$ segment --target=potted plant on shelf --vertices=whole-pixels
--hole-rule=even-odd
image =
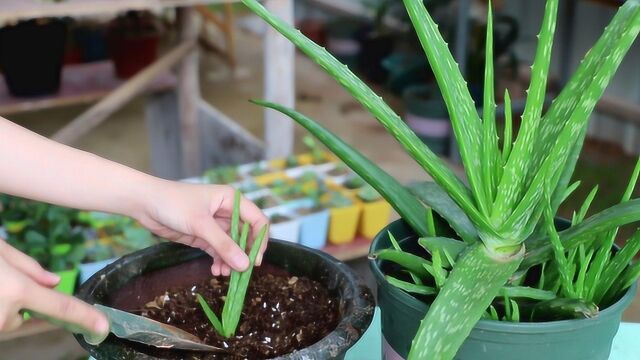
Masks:
[[[52,18],[40,18],[16,23],[0,28],[0,64],[9,92],[15,97],[31,97],[47,95],[55,93],[59,91],[62,70],[66,47],[67,33],[67,24],[64,19]]]
[[[2,226],[5,230],[9,244],[32,257],[45,268],[59,275],[61,280],[56,289],[67,294],[73,294],[78,276],[78,266],[85,255],[84,243],[85,239],[83,232],[77,226],[77,211],[4,195],[1,200],[2,208],[0,215]]]
[[[615,259],[611,236],[619,226],[640,220],[640,199],[629,200],[573,224],[551,224],[560,203],[578,186],[570,181],[586,132],[589,116],[621,61],[640,31],[640,1],[625,1],[560,94],[543,115],[543,108],[558,7],[558,0],[547,0],[521,126],[517,138],[512,142],[509,96],[505,96],[506,130],[500,145],[496,130],[493,73],[492,17],[490,6],[488,15],[486,60],[482,119],[477,111],[465,82],[435,24],[421,1],[403,0],[444,97],[461,154],[468,185],[450,170],[367,85],[329,54],[270,13],[255,0],[243,0],[244,4],[293,42],[339,82],[382,123],[411,156],[432,176],[435,182],[408,189],[342,140],[314,121],[292,109],[262,101],[255,102],[286,114],[305,127],[374,188],[395,208],[402,218],[381,232],[372,245],[372,271],[377,275],[387,355],[412,359],[454,359],[477,359],[485,354],[490,358],[536,358],[551,351],[565,359],[606,358],[623,310],[635,293],[635,286],[622,290],[636,280],[640,265],[627,263],[628,256],[619,258],[617,267],[625,274],[617,283],[622,297],[613,296],[611,305],[601,309],[597,319],[574,319],[575,310],[561,322],[538,322],[522,324],[491,320],[479,322],[483,316],[501,304],[509,320],[517,318],[512,300],[521,298],[537,300],[562,297],[565,293],[524,286],[528,274],[544,274],[542,267],[556,267],[564,288],[573,289],[572,281],[582,282],[582,271],[567,272],[577,260],[599,267],[606,258]],[[465,341],[470,334],[486,334],[487,328],[510,334],[501,337],[500,346],[490,346],[497,341]],[[537,335],[552,333],[554,341],[536,342]],[[419,290],[423,296],[419,299],[407,293],[408,287]],[[402,284],[384,276],[405,275]],[[394,323],[403,329],[401,333],[389,332]],[[419,251],[422,244],[430,250],[429,256]],[[603,281],[594,274],[596,287]],[[408,274],[394,265],[411,270]],[[594,315],[592,309],[581,313]],[[414,322],[401,322],[409,318]]]
[[[260,247],[266,236],[266,226],[250,241],[249,224],[243,224],[239,218],[240,196],[236,193],[231,220],[231,238],[249,252],[250,265],[246,273],[232,272],[230,277],[212,277],[210,272],[211,258],[202,251],[177,244],[163,244],[126,256],[98,273],[82,286],[77,296],[91,303],[105,304],[179,327],[208,343],[224,349],[225,354],[192,353],[176,350],[154,348],[121,340],[112,335],[98,345],[89,345],[80,334],[77,341],[97,359],[132,358],[165,359],[204,358],[298,359],[303,358],[326,359],[341,358],[354,345],[370,324],[373,315],[374,305],[371,293],[354,275],[350,269],[326,254],[294,244],[271,239],[261,267],[253,268]]]
[[[131,11],[119,16],[110,23],[107,30],[107,37],[111,58],[114,64],[116,75],[120,78],[126,79],[131,77],[155,61],[158,55],[159,35],[159,26],[155,17],[152,13],[145,11]]]
[[[362,202],[362,213],[359,225],[358,233],[366,239],[373,239],[379,232],[389,221],[391,214],[391,207],[387,201],[371,186],[367,185],[358,190],[357,191],[357,197],[360,202]]]
[[[451,126],[446,105],[438,89],[436,84],[421,84],[407,87],[403,94],[403,99],[405,106],[405,120],[412,130],[437,155],[449,155],[451,130]]]
[[[361,208],[351,196],[345,194],[338,190],[330,189],[320,197],[320,204],[330,210],[330,217],[328,233],[328,242],[335,245],[342,245],[352,242],[356,236],[358,228],[358,222],[360,218]]]

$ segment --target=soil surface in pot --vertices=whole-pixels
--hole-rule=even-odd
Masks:
[[[318,282],[304,277],[292,276],[282,269],[265,264],[255,270],[245,301],[245,306],[235,337],[227,339],[217,334],[197,302],[195,294],[200,294],[205,298],[217,315],[221,314],[228,285],[228,277],[218,277],[202,280],[188,287],[171,288],[162,293],[157,294],[156,298],[137,311],[140,315],[178,327],[197,336],[207,343],[218,347],[230,349],[235,355],[212,354],[200,358],[213,359],[266,359],[290,353],[314,344],[335,329],[340,319],[339,300]],[[160,357],[171,352],[162,350],[153,355]],[[175,353],[168,358],[175,358]]]

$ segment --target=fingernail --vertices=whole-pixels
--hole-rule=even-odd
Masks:
[[[236,255],[233,259],[233,263],[234,267],[235,268],[239,270],[243,270],[243,271],[247,269],[249,265],[249,261],[248,257],[244,254],[238,254],[240,255]]]
[[[261,266],[262,260],[263,260],[263,256],[262,254],[258,254],[256,261],[256,266]]]
[[[46,271],[46,275],[48,279],[51,283],[55,284],[59,283],[61,279],[60,276],[54,273]]]
[[[95,326],[94,331],[99,334],[108,334],[110,329],[109,328],[109,323],[107,319],[106,318],[102,318],[97,321],[97,322]]]

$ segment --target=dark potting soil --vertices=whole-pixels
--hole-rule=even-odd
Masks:
[[[197,358],[214,359],[266,359],[290,353],[316,343],[335,329],[339,321],[339,300],[319,283],[304,277],[291,276],[282,269],[267,265],[255,269],[247,294],[243,311],[235,337],[227,339],[217,334],[198,303],[195,294],[202,295],[217,315],[221,313],[228,285],[229,277],[216,277],[199,282],[189,288],[175,288],[158,295],[155,300],[146,304],[139,314],[161,322],[175,326],[195,335],[207,343],[222,348],[228,349],[234,354],[194,354]],[[162,350],[155,356],[164,357],[160,353],[168,351]],[[168,357],[175,358],[175,353]]]

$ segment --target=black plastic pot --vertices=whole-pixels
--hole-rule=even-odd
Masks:
[[[383,60],[391,54],[394,49],[394,36],[389,33],[379,34],[373,31],[369,31],[363,38],[361,45],[361,51],[359,55],[359,66],[362,72],[372,81],[377,83],[381,83],[385,82],[388,76],[388,72],[383,65]]]
[[[430,85],[417,85],[409,87],[404,91],[403,96],[405,107],[405,120],[409,126],[418,136],[435,154],[444,155],[449,155],[451,131],[451,125],[446,105],[436,84]]]
[[[265,262],[286,269],[293,275],[306,276],[321,282],[331,291],[337,293],[341,301],[340,308],[342,319],[335,330],[314,345],[276,359],[342,359],[349,348],[353,346],[370,325],[374,311],[375,304],[371,292],[347,265],[322,252],[299,245],[277,240],[271,240],[265,256]],[[100,303],[123,309],[122,304],[132,298],[139,302],[150,301],[154,296],[171,287],[180,286],[189,286],[195,282],[210,277],[211,258],[202,251],[173,243],[165,243],[125,256],[97,273],[81,286],[77,295],[81,299],[91,303]],[[98,347],[87,344],[81,336],[75,336],[79,343],[94,357],[99,360],[114,359],[159,359],[152,348],[119,339],[112,335]],[[201,354],[191,354],[176,350],[169,359],[206,358]]]
[[[528,360],[551,359],[576,360],[604,360],[608,359],[613,339],[618,329],[622,314],[634,297],[637,287],[635,284],[622,298],[613,305],[601,311],[597,318],[533,323],[517,323],[483,320],[479,321],[457,354],[456,360],[498,360],[507,359]],[[386,360],[397,360],[406,358],[420,323],[428,309],[428,304],[389,284],[384,278],[385,264],[378,260],[370,260],[370,267],[378,285],[377,298],[381,313],[384,350]],[[381,249],[391,247],[388,231],[402,244],[415,244],[417,235],[404,221],[399,220],[390,224],[378,234],[371,246],[371,252]],[[448,236],[448,225],[438,218],[436,229],[443,228]],[[561,220],[556,223],[560,229],[568,224]],[[408,250],[412,250],[410,246],[402,246]]]
[[[362,49],[361,42],[363,34],[366,30],[366,26],[360,22],[356,20],[348,18],[339,18],[330,22],[327,26],[327,50],[335,56],[339,60],[346,65],[352,70],[356,70],[359,64],[360,54]]]
[[[21,22],[12,26],[3,27],[0,31],[0,63],[9,91],[13,96],[22,97],[40,96],[54,93],[59,90],[61,73],[64,58],[67,33],[67,27],[64,21],[57,19],[37,19]]]

